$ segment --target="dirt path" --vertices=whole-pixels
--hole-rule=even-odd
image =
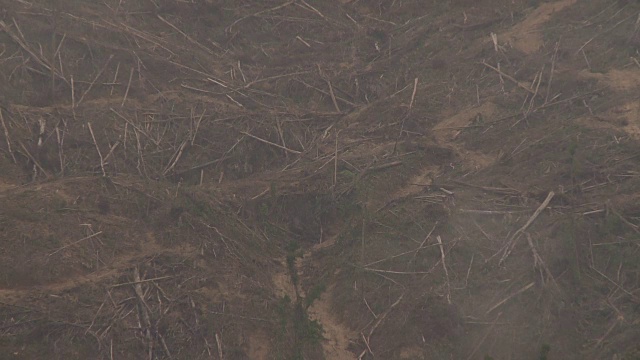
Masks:
[[[348,350],[349,344],[357,340],[357,334],[342,323],[339,320],[332,311],[331,302],[333,295],[333,287],[330,287],[324,291],[321,297],[315,300],[308,310],[308,314],[311,319],[317,321],[322,325],[324,340],[321,344],[325,359],[330,360],[352,360],[358,357]],[[272,280],[275,287],[276,293],[280,296],[288,295],[291,299],[296,299],[299,295],[302,299],[306,296],[304,290],[298,287],[292,282],[291,277],[287,268],[286,259],[280,261],[282,265],[281,269],[274,274]],[[321,243],[314,246],[309,250],[305,252],[302,258],[298,258],[295,263],[295,267],[299,278],[302,278],[303,274],[302,270],[304,263],[309,260],[315,251],[335,245],[336,237],[333,237]]]
[[[88,284],[98,284],[100,281],[111,278],[115,278],[130,268],[138,261],[153,255],[171,254],[180,255],[193,251],[188,249],[181,248],[175,249],[165,249],[156,244],[155,238],[152,233],[147,233],[146,240],[141,248],[141,251],[127,254],[119,257],[110,265],[100,270],[86,274],[81,274],[70,276],[64,280],[38,286],[31,286],[27,288],[14,288],[4,289],[0,288],[0,302],[9,303],[15,303],[21,299],[40,294],[58,294]]]
[[[1,180],[0,181],[0,192],[5,192],[3,191],[9,190],[15,187],[15,185],[13,185],[6,183]]]
[[[287,267],[286,258],[280,259],[281,266],[272,276],[272,281],[274,285],[275,291],[277,296],[280,297],[288,296],[292,301],[295,301],[297,296],[296,293],[296,288],[293,283]]]
[[[322,344],[323,351],[326,359],[345,360],[352,360],[358,357],[348,350],[349,344],[357,340],[357,334],[347,326],[339,321],[332,310],[331,301],[333,297],[334,286],[330,286],[325,291],[320,298],[315,300],[308,310],[308,313],[311,318],[320,322],[323,328],[325,340]],[[337,240],[337,236],[333,236],[327,240],[313,246],[311,250],[305,253],[303,259],[296,263],[296,267],[299,275],[300,276],[304,259],[311,259],[312,254],[318,250],[333,246]]]
[[[349,343],[357,339],[357,334],[341,323],[332,312],[331,301],[333,290],[333,286],[325,291],[319,299],[315,300],[311,307],[309,308],[308,313],[311,318],[320,322],[323,328],[325,339],[322,344],[325,359],[330,360],[350,360],[358,358],[353,353],[348,350]]]

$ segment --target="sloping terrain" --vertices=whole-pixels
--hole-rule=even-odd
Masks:
[[[638,359],[640,351],[640,2],[619,0],[450,0],[444,1],[362,0],[315,1],[196,0],[0,1],[0,358],[22,359]]]

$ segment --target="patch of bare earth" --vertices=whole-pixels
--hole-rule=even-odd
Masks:
[[[350,345],[357,340],[357,334],[338,319],[332,309],[331,301],[333,288],[329,287],[322,295],[319,299],[315,300],[308,310],[310,318],[318,321],[322,326],[324,338],[321,345],[324,353],[325,359],[346,360],[352,360],[358,357],[348,350]]]
[[[357,340],[357,334],[338,319],[332,309],[331,300],[333,296],[334,287],[328,287],[318,299],[314,299],[313,304],[307,309],[307,314],[311,320],[315,320],[321,325],[323,330],[321,344],[325,359],[348,360],[356,359],[356,356],[349,350],[349,346]],[[276,270],[272,278],[276,294],[280,297],[287,296],[291,299],[305,298],[306,294],[304,290],[296,287],[292,280],[291,275],[286,265],[286,260],[282,259],[282,267]],[[295,270],[299,279],[305,275],[302,271],[304,266],[304,262],[310,259],[314,252],[334,245],[336,240],[335,236],[315,245],[309,250],[305,252],[303,257],[297,258],[295,262]]]
[[[530,54],[538,51],[543,45],[542,27],[554,14],[575,4],[578,0],[559,0],[561,1],[546,2],[542,3],[529,14],[527,15],[525,19],[497,37],[499,40],[504,39],[514,47],[526,54]]]
[[[615,94],[622,99],[628,99],[621,104],[594,115],[577,120],[586,126],[598,129],[598,128],[621,129],[634,139],[640,139],[640,100],[631,94],[637,94],[640,90],[640,66],[622,70],[618,69],[613,69],[605,73],[595,73],[584,70],[579,73],[580,78],[596,80],[599,84]]]
[[[484,119],[491,119],[496,114],[498,109],[496,105],[491,102],[486,102],[481,105],[466,109],[452,114],[450,110],[445,111],[441,116],[445,119],[433,127],[434,136],[440,146],[452,148],[469,170],[476,170],[485,168],[494,163],[496,157],[476,151],[472,151],[467,149],[464,144],[457,141],[459,135],[466,129],[475,125],[480,126],[480,123],[475,123]]]

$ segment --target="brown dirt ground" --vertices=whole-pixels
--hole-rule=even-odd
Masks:
[[[248,0],[0,1],[0,321],[0,359],[38,359],[637,359],[640,354],[640,96],[640,4],[636,1],[418,0],[262,1]]]

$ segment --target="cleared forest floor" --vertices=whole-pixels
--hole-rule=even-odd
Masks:
[[[60,0],[0,1],[0,346],[3,359],[638,359],[640,353],[640,2],[603,0],[295,1]]]

